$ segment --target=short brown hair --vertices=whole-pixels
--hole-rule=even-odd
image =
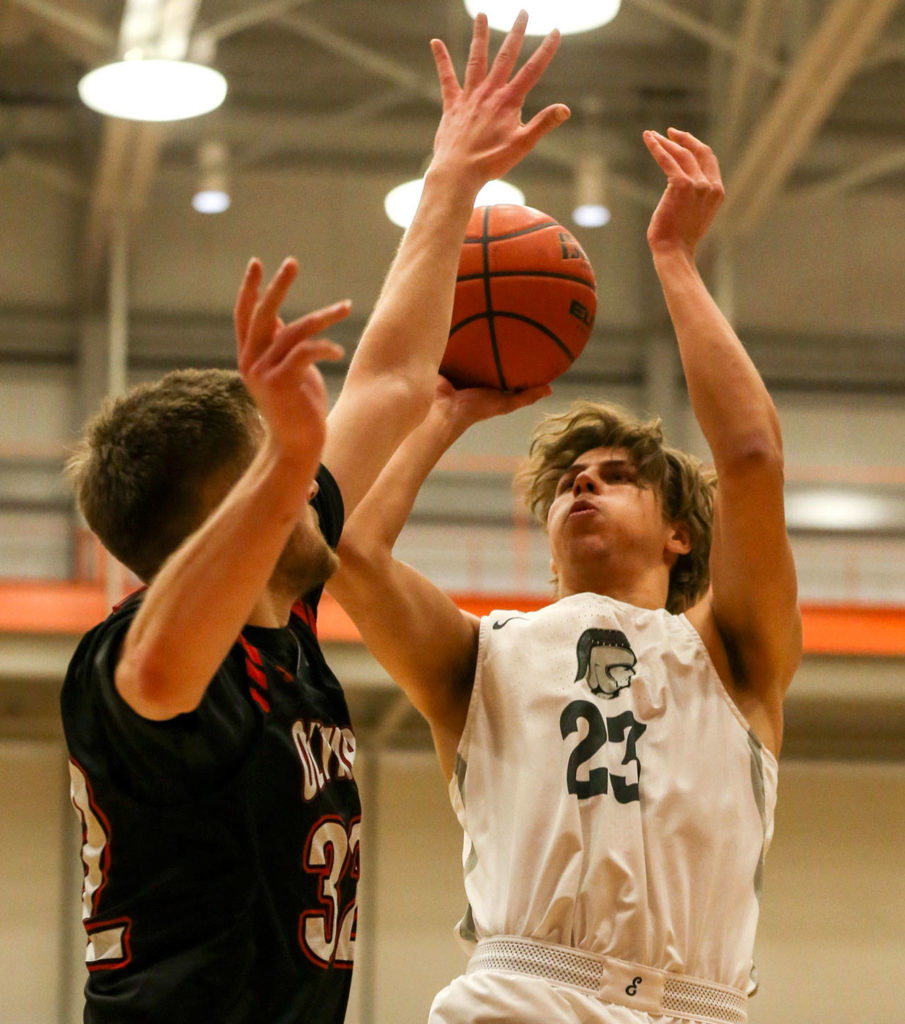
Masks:
[[[106,548],[145,582],[153,577],[163,562],[202,522],[204,486],[218,474],[234,465],[237,477],[253,456],[255,444],[253,433],[255,406],[238,372],[211,369],[172,371],[155,383],[138,385],[120,398],[107,401],[91,421],[65,467],[75,489],[78,508]]]
[[[691,550],[678,558],[671,571],[667,607],[671,612],[681,612],[701,598],[709,585],[709,556],[712,532],[713,504],[716,476],[691,455],[665,445],[660,419],[642,420],[618,405],[581,400],[573,403],[565,412],[547,416],[534,431],[527,460],[517,474],[516,481],[533,516],[544,526],[554,497],[558,480],[582,453],[598,447],[622,448],[628,453],[637,471],[639,484],[653,488],[661,500],[665,520],[681,522],[690,532]]]

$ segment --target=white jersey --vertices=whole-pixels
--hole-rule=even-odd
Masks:
[[[745,992],[751,976],[763,859],[772,835],[777,776],[776,759],[760,744],[722,684],[698,633],[684,615],[640,609],[597,594],[567,597],[537,612],[498,611],[482,620],[476,677],[449,794],[465,834],[463,858],[469,908],[458,929],[467,942],[499,935],[522,936],[708,980]]]

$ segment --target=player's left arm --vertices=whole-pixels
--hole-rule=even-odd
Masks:
[[[411,510],[421,485],[441,455],[472,423],[524,407],[551,392],[547,385],[512,394],[488,389],[456,390],[440,377],[435,398],[428,416],[403,442],[346,525],[339,547],[340,569],[326,584],[358,626],[365,644],[430,725],[438,757],[447,779],[452,775],[456,750],[464,724],[471,692],[477,647],[478,619],[458,609],[450,597],[419,572],[392,557],[392,548]]]
[[[330,413],[323,461],[339,484],[347,515],[353,511],[399,443],[426,416],[432,400],[436,373],[448,338],[457,269],[466,228],[478,191],[488,181],[503,175],[534,147],[538,140],[567,118],[570,111],[562,104],[551,104],[522,125],[521,112],[527,97],[553,57],[559,43],[559,32],[549,34],[517,72],[516,67],[528,17],[522,12],[491,63],[488,59],[489,31],[485,15],[476,17],[467,67],[461,86],[445,45],[435,38],[431,44],[441,90],[443,109],[419,207],[390,268],[377,303],[352,360],[340,395]]]
[[[724,195],[717,159],[708,147],[687,133],[669,129],[669,138],[648,131],[644,142],[667,177],[667,188],[648,228],[648,240],[675,331],[692,406],[711,451],[718,477],[711,559],[711,593],[691,617],[711,615],[725,648],[733,682],[741,699],[751,695],[772,724],[777,749],[781,732],[781,701],[801,658],[801,625],[795,569],[785,523],[783,496],[784,467],[781,431],[776,409],[761,377],[736,334],[706,288],[695,263],[695,249],[714,217]]]

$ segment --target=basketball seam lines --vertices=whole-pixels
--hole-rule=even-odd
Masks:
[[[485,221],[485,232],[481,237],[465,238],[464,244],[483,244],[489,241],[499,241],[518,237],[544,229],[553,226],[559,226],[557,222],[551,220],[546,222],[508,233],[496,235],[487,235]]]
[[[488,271],[458,276],[457,283],[472,280],[499,277],[515,277],[522,276],[532,278],[548,278],[569,281],[584,285],[592,290],[594,285],[586,279],[581,277],[549,271],[523,270],[500,270]]]
[[[525,315],[506,311],[494,311],[492,316],[504,319],[512,319],[521,321],[531,325],[549,337],[568,357],[570,364],[574,361],[574,357],[570,349],[562,342],[560,338],[542,323]],[[469,324],[484,317],[486,312],[479,312],[461,320],[450,330],[450,336]],[[496,358],[496,347],[493,352]]]
[[[491,343],[491,348],[500,383],[500,389],[506,391],[507,387],[497,343],[491,291],[489,268],[489,222],[491,206],[487,206],[484,212],[482,236],[483,277],[487,320]]]

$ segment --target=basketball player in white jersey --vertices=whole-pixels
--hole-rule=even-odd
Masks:
[[[717,160],[708,147],[687,133],[670,129],[667,137],[647,131],[643,140],[668,179],[647,238],[675,329],[692,407],[712,453],[719,486],[692,457],[665,447],[656,421],[644,424],[614,407],[584,402],[540,425],[525,474],[530,502],[547,523],[558,600],[536,612],[498,611],[478,621],[409,567],[392,560],[391,549],[422,481],[440,454],[471,422],[507,408],[507,396],[440,388],[431,414],[385,471],[346,529],[334,591],[355,619],[367,644],[427,718],[465,837],[463,857],[468,908],[458,932],[473,950],[466,972],[435,997],[430,1024],[698,1021],[744,1024],[753,975],[753,950],[763,858],[772,834],[783,697],[800,660],[801,630],[795,571],[784,522],[782,445],[777,415],[762,380],[698,274],[694,253],[724,197]]]

